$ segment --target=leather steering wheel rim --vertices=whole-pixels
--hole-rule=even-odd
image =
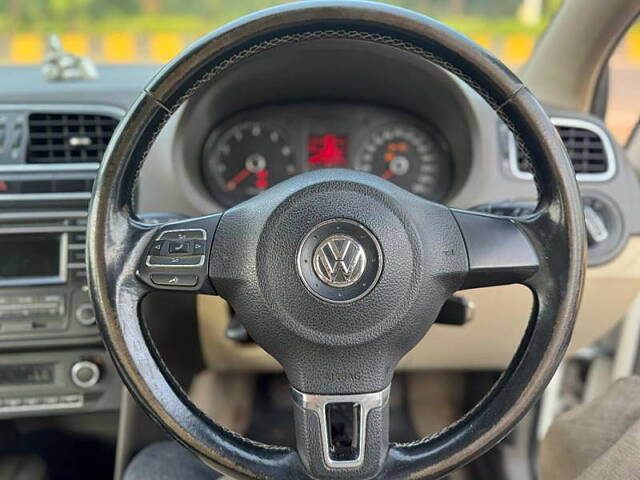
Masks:
[[[396,7],[362,2],[305,2],[267,10],[236,21],[202,38],[159,72],[140,95],[118,127],[100,167],[90,211],[88,234],[89,283],[99,325],[107,348],[127,387],[147,412],[177,440],[217,470],[239,478],[312,478],[295,450],[256,443],[218,425],[199,411],[175,382],[158,355],[139,316],[139,301],[149,290],[136,276],[139,262],[158,227],[144,224],[135,218],[131,199],[136,179],[151,144],[171,114],[205,83],[211,82],[226,69],[256,54],[291,43],[336,38],[381,43],[418,55],[461,78],[486,99],[516,135],[531,164],[541,201],[534,215],[517,222],[537,252],[540,263],[538,272],[519,280],[534,292],[534,309],[522,343],[505,373],[483,400],[462,419],[435,436],[409,444],[391,446],[374,478],[437,478],[483,453],[502,439],[535,402],[554,373],[568,346],[580,299],[585,269],[586,245],[581,203],[575,176],[560,138],[541,107],[519,79],[494,57],[469,40],[432,19]]]

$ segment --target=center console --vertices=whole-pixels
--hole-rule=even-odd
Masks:
[[[85,255],[87,204],[75,202],[73,206],[49,202],[31,202],[0,209],[0,336],[0,418],[112,410],[118,408],[121,383],[113,365],[102,347],[87,286]]]
[[[0,107],[0,241],[0,418],[116,410],[119,404],[121,382],[101,342],[87,284],[85,253],[87,216],[93,182],[100,160],[121,113],[107,107],[25,105]]]

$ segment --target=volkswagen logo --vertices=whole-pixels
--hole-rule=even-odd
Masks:
[[[298,248],[296,260],[298,274],[304,285],[312,294],[328,302],[337,303],[353,302],[367,295],[376,285],[382,272],[383,261],[382,250],[376,237],[364,226],[350,219],[337,218],[322,222],[311,229],[302,240]]]
[[[333,287],[343,288],[351,286],[359,281],[365,269],[367,258],[365,251],[361,244],[351,236],[340,234],[335,234],[328,237],[317,246],[313,255],[313,268],[318,277],[326,284]]]

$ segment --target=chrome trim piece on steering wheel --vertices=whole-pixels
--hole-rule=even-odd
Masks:
[[[390,391],[390,385],[383,390],[371,393],[346,395],[323,395],[303,393],[292,387],[292,393],[295,403],[302,408],[316,413],[320,423],[324,463],[328,468],[339,469],[351,469],[360,467],[364,463],[368,415],[371,410],[384,407],[388,403]],[[338,403],[350,403],[361,408],[358,421],[358,454],[354,460],[335,460],[330,457],[328,422],[326,406]]]

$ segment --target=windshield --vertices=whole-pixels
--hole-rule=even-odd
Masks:
[[[263,8],[285,3],[281,0],[126,0],[0,0],[0,64],[36,64],[42,62],[47,52],[47,34],[57,33],[65,50],[75,54],[87,56],[97,63],[163,63],[171,59],[187,45],[203,34],[231,20]],[[395,0],[386,2],[424,13],[443,21],[494,52],[511,66],[516,66],[527,60],[536,39],[562,1],[556,0]]]
[[[43,63],[52,45],[60,45],[65,52],[90,58],[98,66],[106,64],[162,64],[170,60],[193,41],[217,27],[248,13],[288,2],[281,0],[0,0],[0,65],[31,65]],[[516,69],[528,59],[537,40],[561,4],[563,0],[392,0],[384,2],[423,13],[442,21],[490,50],[511,68]],[[611,63],[610,111],[606,119],[617,139],[623,143],[637,119],[637,101],[629,102],[640,74],[640,29],[637,24],[620,44]],[[57,43],[51,41],[51,34],[57,35]]]

